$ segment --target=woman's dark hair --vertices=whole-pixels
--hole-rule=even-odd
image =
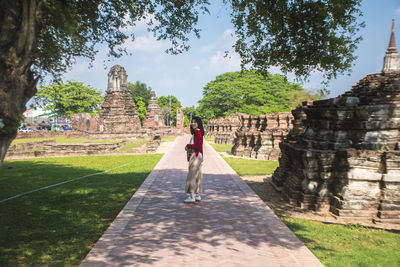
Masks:
[[[196,121],[196,122],[198,126],[198,128],[201,132],[202,136],[204,136],[204,129],[201,118],[199,117],[193,117],[192,120],[193,122],[193,120]],[[190,130],[192,135],[194,134],[194,128],[193,130],[192,126],[190,126]]]

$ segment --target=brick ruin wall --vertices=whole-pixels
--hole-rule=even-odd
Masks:
[[[291,129],[291,125],[292,117],[291,113],[286,112],[255,116],[253,115],[242,115],[241,120],[241,126],[235,133],[234,145],[232,148],[232,155],[269,160],[277,160],[280,154],[279,143],[284,139]]]
[[[217,144],[232,144],[232,155],[261,159],[277,160],[280,154],[279,143],[284,139],[291,129],[293,116],[288,112],[283,112],[264,115],[248,115],[240,113],[236,113],[224,118],[219,118],[214,120],[210,120],[206,128],[206,132],[207,136],[214,137]]]
[[[295,205],[303,208],[331,214],[344,221],[359,222],[365,221],[379,223],[400,223],[400,73],[381,73],[369,75],[361,80],[349,91],[335,98],[306,103],[302,107],[292,111],[294,118],[293,129],[284,141],[279,144],[282,154],[279,160],[280,166],[273,175],[272,180],[275,187],[281,190],[286,199]]]
[[[241,116],[245,114],[235,113],[225,118],[220,118],[209,121],[207,125],[205,130],[206,136],[215,138],[215,143],[220,144],[234,144],[235,134],[236,130],[240,129],[241,123]]]

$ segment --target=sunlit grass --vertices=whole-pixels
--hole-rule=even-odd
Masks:
[[[53,140],[57,138],[53,138],[49,137],[47,138],[28,138],[14,139],[11,144],[12,145],[17,145],[21,143],[40,142],[38,141]]]
[[[279,165],[280,164],[276,161],[266,160],[262,160],[248,159],[228,157],[224,157],[224,160],[234,169],[236,173],[241,176],[248,175],[259,175],[272,174]]]
[[[233,145],[229,144],[209,144],[218,152],[231,152],[232,148]]]
[[[393,233],[383,230],[377,230],[353,224],[343,225],[328,225],[321,222],[287,217],[283,217],[282,220],[313,253],[325,266],[400,266],[400,253],[398,253],[400,245],[400,233]]]
[[[71,138],[70,138],[63,136],[60,136],[56,137],[36,138],[30,138],[14,139],[11,144],[11,145],[15,144],[17,145],[21,143],[29,143],[42,141],[49,140],[55,140],[57,144],[58,143],[114,143],[122,141],[122,139],[90,139],[83,137],[75,138],[77,137]]]
[[[88,177],[0,203],[0,266],[77,266],[151,171],[162,156],[161,154],[149,154],[147,155],[111,156],[94,156],[59,158],[46,158],[26,160],[5,161],[0,173],[0,200],[25,192],[91,174],[100,172],[129,163],[128,165],[112,170],[107,173]]]
[[[120,142],[123,140],[121,139],[97,139],[79,138],[73,138],[61,137],[57,137],[56,140],[57,143],[115,143]]]
[[[175,141],[176,137],[177,136],[166,136],[168,137],[164,137],[160,140],[162,140],[162,142],[171,142]]]
[[[209,137],[208,136],[204,137],[205,140],[209,142],[214,142],[215,141],[215,137]]]
[[[133,150],[131,149],[137,148],[146,143],[150,141],[150,139],[131,139],[133,140],[129,140],[129,142],[121,148],[120,147],[119,151],[124,152],[129,152]]]

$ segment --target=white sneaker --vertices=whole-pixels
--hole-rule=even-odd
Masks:
[[[201,196],[199,195],[197,196],[195,196],[195,201],[201,201]]]
[[[195,203],[196,202],[195,198],[191,198],[189,195],[188,198],[187,197],[184,201],[184,203]]]

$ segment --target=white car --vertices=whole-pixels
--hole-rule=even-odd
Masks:
[[[31,128],[23,128],[18,131],[26,133],[30,132],[34,132],[36,131]]]

